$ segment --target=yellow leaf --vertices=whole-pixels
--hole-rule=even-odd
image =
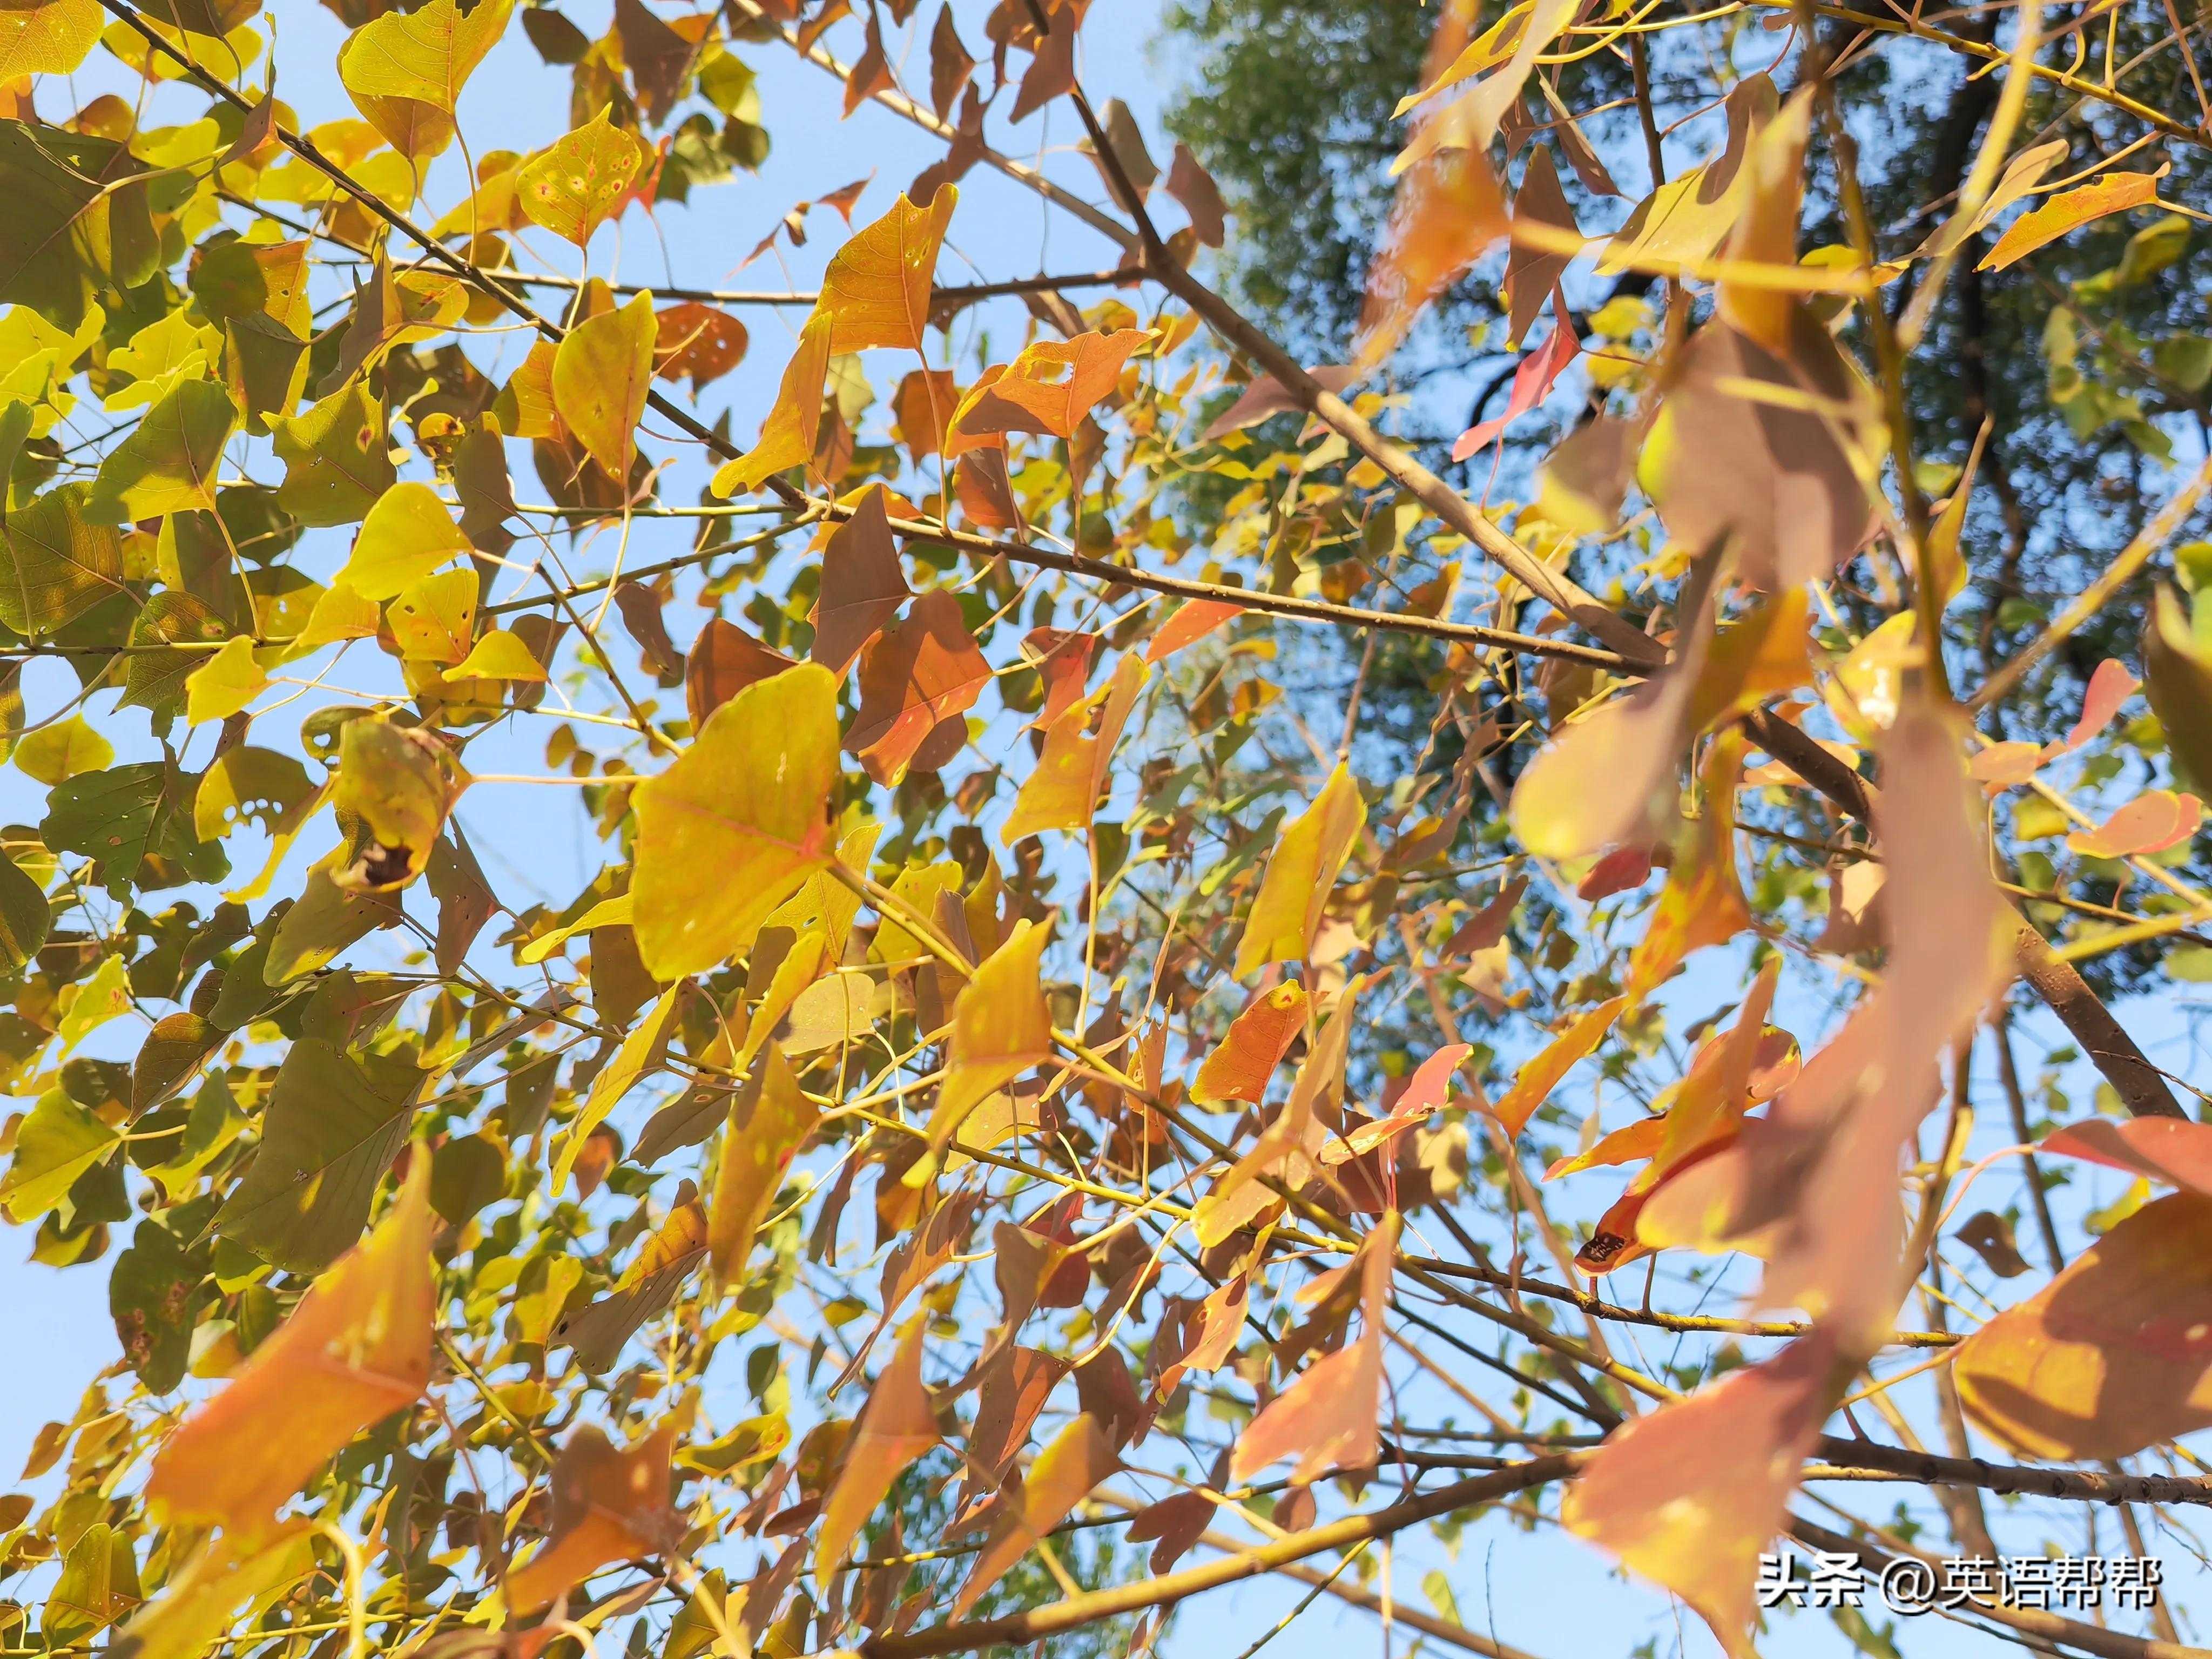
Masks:
[[[785,1170],[819,1121],[819,1109],[803,1093],[782,1048],[769,1044],[757,1073],[732,1103],[719,1152],[708,1235],[709,1259],[717,1279],[727,1284],[741,1277],[757,1231],[775,1196]]]
[[[12,755],[18,769],[40,782],[52,787],[82,774],[105,770],[113,760],[115,752],[111,743],[78,715],[72,714],[66,720],[41,727],[25,735],[15,744]]]
[[[1261,883],[1240,940],[1234,970],[1237,978],[1246,977],[1273,961],[1304,959],[1308,954],[1332,888],[1365,823],[1366,810],[1357,785],[1340,763],[1307,811],[1284,825],[1265,867]]]
[[[337,887],[350,892],[389,890],[407,884],[423,871],[459,789],[449,753],[434,734],[380,717],[366,716],[350,720],[341,729],[338,768],[334,780],[333,803],[343,823],[350,817],[360,824],[354,859],[331,876]]]
[[[456,556],[471,551],[468,539],[435,492],[426,483],[409,481],[391,484],[368,512],[347,561],[333,581],[370,600],[392,599]]]
[[[243,710],[270,683],[255,659],[251,638],[237,635],[185,677],[188,724],[223,720]]]
[[[712,482],[713,493],[724,497],[754,490],[772,474],[808,464],[813,457],[830,361],[833,324],[817,311],[802,329],[796,350],[785,370],[776,400],[752,449],[720,467]]]
[[[137,1613],[123,1629],[118,1646],[126,1646],[134,1659],[194,1659],[218,1645],[243,1604],[259,1607],[315,1571],[312,1527],[303,1522],[284,1529],[258,1547],[242,1547],[228,1538],[208,1539],[170,1578],[157,1598]]]
[[[375,636],[380,616],[376,602],[340,581],[319,594],[295,646],[304,650],[341,641]]]
[[[841,355],[875,347],[896,347],[920,350],[928,322],[933,278],[939,249],[959,192],[950,184],[939,185],[927,208],[919,208],[902,194],[889,213],[851,238],[831,260],[823,279],[817,311],[831,321],[830,354]]]
[[[604,472],[618,483],[627,480],[634,452],[634,433],[644,410],[652,375],[657,325],[650,293],[641,293],[623,307],[586,319],[572,328],[556,350],[551,375],[553,402],[561,418]]]
[[[612,1060],[596,1076],[584,1105],[561,1136],[553,1164],[552,1189],[557,1193],[567,1182],[590,1134],[643,1075],[674,1013],[680,986],[672,984],[660,996],[643,1020],[625,1038]]]
[[[387,613],[391,631],[405,660],[453,665],[463,661],[470,653],[479,583],[478,575],[471,568],[432,574],[412,584],[393,600]]]
[[[1122,656],[1111,679],[1096,692],[1065,710],[1047,727],[1043,748],[1029,778],[1024,780],[1000,837],[1006,846],[1048,828],[1081,831],[1090,828],[1097,797],[1106,787],[1113,750],[1150,670],[1133,651]]]
[[[1977,266],[1981,270],[2001,270],[2084,224],[2111,215],[2154,203],[2157,185],[2166,169],[2152,173],[2108,173],[2093,183],[2053,196],[2014,222]]]
[[[1004,944],[979,966],[955,1000],[946,1073],[927,1127],[933,1149],[942,1150],[970,1110],[992,1092],[1051,1058],[1051,1024],[1040,983],[1041,955],[1047,940],[1047,931],[1025,918],[1018,923]]]
[[[567,133],[523,166],[516,176],[516,199],[530,220],[581,247],[615,210],[627,191],[647,152],[634,136],[612,125],[604,107],[590,122]]]
[[[1081,1499],[1119,1466],[1112,1447],[1097,1418],[1087,1412],[1078,1416],[1040,1453],[1026,1472],[1018,1492],[1011,1490],[985,1546],[953,1603],[951,1617],[960,1619],[976,1600],[1060,1523]]]
[[[479,678],[538,682],[546,681],[548,673],[520,636],[506,629],[491,629],[478,639],[466,658],[452,672],[450,678],[459,679]]]
[[[398,1200],[367,1238],[325,1273],[282,1327],[256,1350],[225,1389],[185,1421],[157,1453],[144,1492],[148,1502],[170,1520],[215,1522],[235,1545],[268,1536],[276,1510],[357,1433],[422,1396],[429,1382],[435,1293],[430,1257],[429,1158],[418,1148]]]
[[[750,945],[763,921],[811,875],[831,863],[829,806],[839,775],[836,678],[817,665],[805,664],[746,686],[712,714],[689,750],[665,772],[637,786],[633,793],[637,832],[633,897],[637,945],[646,969],[661,981],[710,970]]]
[[[1592,1052],[1626,1005],[1626,997],[1615,997],[1584,1012],[1522,1067],[1509,1091],[1497,1103],[1496,1113],[1510,1135],[1517,1135],[1534,1110],[1540,1106],[1575,1064]]]
[[[362,114],[402,154],[424,157],[440,153],[452,139],[458,99],[465,83],[505,30],[514,0],[484,0],[465,13],[454,0],[434,0],[414,13],[391,12],[374,18],[351,36],[337,58],[340,79]]]
[[[0,82],[33,75],[69,75],[79,67],[100,37],[106,17],[97,0],[45,0],[25,8],[0,10]]]

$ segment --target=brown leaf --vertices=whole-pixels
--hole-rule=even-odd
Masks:
[[[2028,1271],[2029,1265],[2019,1252],[2012,1224],[2001,1215],[1986,1210],[1976,1212],[1954,1231],[1952,1237],[1972,1249],[1991,1272],[2002,1278],[2015,1278]]]
[[[1255,375],[1235,402],[1203,430],[1200,441],[1211,443],[1233,432],[1248,428],[1276,414],[1301,407],[1297,396],[1272,375]],[[1358,378],[1358,371],[1348,365],[1323,364],[1307,371],[1315,381],[1332,394],[1340,395]]]
[[[685,665],[686,706],[695,731],[703,725],[708,715],[746,686],[782,672],[795,665],[792,659],[776,653],[737,625],[716,617],[709,620],[694,644]]]
[[[636,641],[648,666],[672,686],[684,672],[685,662],[668,635],[663,613],[666,596],[639,581],[625,580],[617,584],[612,597],[633,639]]]
[[[1285,1456],[1298,1458],[1290,1477],[1293,1485],[1306,1485],[1331,1470],[1371,1468],[1381,1455],[1377,1424],[1382,1405],[1382,1326],[1395,1266],[1400,1221],[1394,1211],[1362,1243],[1358,1266],[1365,1322],[1361,1337],[1311,1365],[1263,1409],[1239,1436],[1231,1462],[1230,1479],[1239,1483]]]
[[[921,1376],[921,1337],[928,1318],[919,1315],[909,1322],[890,1362],[874,1385],[848,1444],[836,1480],[823,1501],[814,1559],[817,1578],[823,1583],[840,1565],[861,1525],[887,1496],[900,1474],[939,1442],[939,1424]]]
[[[890,782],[903,774],[939,723],[962,716],[974,703],[990,678],[990,667],[969,632],[958,598],[948,589],[934,589],[915,600],[905,621],[884,630],[862,653],[860,679],[860,707],[844,745],[860,755],[879,781]]]
[[[1201,245],[1217,248],[1224,246],[1225,232],[1224,204],[1216,183],[1185,143],[1177,143],[1164,188],[1184,209]]]
[[[616,0],[612,21],[622,46],[622,60],[629,71],[640,105],[649,120],[656,125],[665,119],[681,92],[700,46],[671,27],[638,0]]]
[[[896,543],[888,524],[885,490],[879,485],[869,490],[850,517],[832,532],[823,553],[819,593],[812,616],[816,634],[808,655],[842,678],[882,627],[911,596]]]
[[[599,1429],[587,1425],[576,1430],[559,1454],[551,1474],[552,1528],[544,1546],[505,1582],[507,1607],[514,1613],[530,1613],[550,1605],[606,1564],[665,1553],[679,1543],[684,1530],[684,1518],[670,1504],[672,1455],[680,1425],[672,1416],[633,1446],[618,1451]]]
[[[948,0],[940,9],[930,37],[930,77],[932,104],[936,115],[943,121],[968,80],[976,61],[967,51],[960,40]]]
[[[1509,308],[1508,344],[1519,347],[1553,287],[1571,259],[1568,254],[1545,251],[1528,242],[1516,240],[1512,246],[1504,282]],[[1512,210],[1516,225],[1525,220],[1553,229],[1575,233],[1578,228],[1562,191],[1549,149],[1540,143],[1531,152]]]

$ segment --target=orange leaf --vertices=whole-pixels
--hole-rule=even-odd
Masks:
[[[1546,1170],[1543,1178],[1547,1181],[1594,1168],[1644,1161],[1656,1155],[1664,1142],[1667,1120],[1664,1116],[1647,1116],[1604,1135],[1586,1152],[1558,1158]]]
[[[1747,1656],[1758,1557],[1784,1522],[1786,1504],[1829,1407],[1836,1364],[1833,1345],[1817,1334],[1795,1341],[1776,1356],[1615,1430],[1564,1495],[1560,1515],[1569,1530],[1611,1551],[1629,1568],[1683,1598],[1704,1617],[1731,1655]]]
[[[939,1424],[921,1376],[921,1340],[927,1317],[918,1315],[909,1322],[890,1363],[876,1382],[847,1447],[837,1480],[823,1501],[814,1559],[817,1577],[823,1583],[842,1564],[847,1551],[863,1522],[884,1498],[899,1474],[939,1442]]]
[[[668,1552],[678,1544],[685,1529],[683,1516],[670,1505],[671,1464],[678,1425],[672,1417],[628,1449],[617,1450],[600,1430],[588,1425],[575,1430],[556,1460],[551,1474],[552,1528],[544,1546],[506,1581],[509,1612],[523,1614],[549,1606],[604,1565]]]
[[[1357,1125],[1326,1144],[1320,1160],[1324,1167],[1334,1167],[1390,1142],[1410,1127],[1413,1127],[1444,1105],[1453,1074],[1472,1052],[1471,1045],[1458,1042],[1438,1048],[1414,1072],[1385,1118]]]
[[[422,1397],[429,1382],[435,1291],[430,1260],[429,1158],[417,1147],[398,1196],[368,1237],[323,1273],[278,1331],[257,1349],[227,1388],[186,1420],[157,1453],[146,1489],[147,1500],[173,1519],[214,1522],[236,1542],[268,1534],[276,1510],[359,1432]]]
[[[953,418],[945,451],[951,458],[978,447],[997,447],[997,438],[1009,432],[1032,432],[1070,440],[1089,410],[1115,389],[1129,354],[1150,337],[1146,330],[1123,329],[1109,335],[1087,331],[1064,342],[1044,339],[1031,343],[1001,373],[985,372],[963,398]]]
[[[1530,1117],[1576,1064],[1591,1054],[1626,1005],[1626,997],[1615,997],[1581,1014],[1540,1052],[1520,1068],[1514,1083],[1493,1109],[1510,1135],[1517,1136]]]
[[[2082,225],[2100,218],[2155,202],[2157,183],[2166,169],[2152,173],[2106,173],[2093,183],[2053,196],[2014,222],[1979,263],[1978,270],[2001,270]]]
[[[1903,1211],[1893,1197],[1902,1149],[1939,1094],[1938,1061],[2006,981],[2012,917],[1988,876],[1980,795],[1964,775],[1960,725],[1952,714],[1914,701],[1881,739],[1883,789],[1875,815],[1889,875],[1883,903],[1891,967],[1885,981],[1783,1091],[1765,1120],[1747,1121],[1736,1144],[1685,1169],[1657,1187],[1638,1221],[1638,1236],[1646,1245],[1690,1244],[1705,1251],[1746,1248],[1770,1262],[1755,1305],[1797,1308],[1833,1325],[1850,1352],[1867,1352],[1886,1334],[1905,1283]]]
[[[1341,990],[1306,1054],[1287,1101],[1251,1145],[1194,1209],[1194,1223],[1201,1243],[1210,1249],[1276,1200],[1266,1182],[1270,1176],[1293,1193],[1311,1177],[1321,1145],[1320,1112],[1323,1105],[1340,1103],[1355,1003],[1362,981],[1355,976]]]
[[[940,185],[927,208],[918,208],[902,194],[890,212],[852,237],[829,263],[814,314],[830,320],[830,353],[842,355],[878,346],[920,350],[927,325],[933,273],[941,244],[958,194],[956,186]]]
[[[1308,811],[1283,825],[1268,860],[1238,945],[1233,972],[1243,979],[1272,962],[1306,958],[1334,884],[1366,821],[1366,806],[1358,788],[1344,765],[1340,763]]]
[[[2117,1122],[2103,1119],[2090,1119],[2055,1130],[2037,1146],[2038,1152],[2083,1158],[2212,1198],[2212,1127],[2180,1118],[2139,1117]]]
[[[1189,1094],[1193,1103],[1207,1107],[1234,1099],[1257,1105],[1264,1097],[1269,1079],[1292,1041],[1304,1027],[1309,1002],[1305,990],[1296,981],[1286,981],[1265,993],[1256,994],[1232,1022],[1224,1039],[1202,1064]]]
[[[1063,1519],[1085,1496],[1120,1466],[1111,1444],[1096,1417],[1085,1412],[1070,1423],[1032,1462],[1018,1490],[1009,1492],[988,1539],[952,1606],[951,1615],[956,1620]]]
[[[2045,762],[2082,747],[2101,732],[2124,703],[2142,684],[2124,665],[2116,659],[2106,659],[2099,663],[2085,688],[2081,713],[2064,738],[2042,752]]]
[[[937,588],[916,599],[905,622],[884,630],[867,646],[860,659],[860,708],[843,742],[848,749],[860,753],[878,782],[893,782],[919,757],[932,769],[951,757],[967,739],[963,716],[990,679],[990,667],[969,632],[958,598],[949,590]],[[937,752],[946,738],[939,734],[949,721],[953,741],[942,755]]]
[[[1645,933],[1632,952],[1626,988],[1631,1001],[1638,1003],[1669,977],[1694,951],[1727,942],[1752,926],[1736,867],[1735,847],[1735,800],[1747,740],[1738,728],[1715,739],[1702,772],[1702,816],[1682,828],[1669,874]]]
[[[1960,1346],[1953,1370],[1962,1402],[1978,1423],[2002,1443],[2024,1455],[2051,1461],[2113,1460],[2212,1424],[2212,1200],[2191,1192],[2172,1194],[2146,1206],[2109,1231],[2033,1297],[1984,1324]]]
[[[726,313],[697,301],[682,301],[658,313],[653,368],[653,377],[672,382],[689,378],[694,397],[704,385],[724,376],[744,359],[750,339],[744,324]]]
[[[1300,1486],[1334,1469],[1371,1468],[1380,1456],[1377,1423],[1382,1404],[1382,1325],[1395,1264],[1400,1218],[1391,1211],[1361,1244],[1360,1267],[1365,1322],[1361,1337],[1314,1364],[1264,1408],[1239,1437],[1231,1456],[1230,1479],[1239,1483],[1285,1456],[1298,1458],[1289,1479]]]
[[[1207,599],[1190,599],[1180,607],[1155,634],[1145,653],[1147,663],[1157,663],[1177,651],[1200,640],[1243,612],[1243,607],[1231,603]]]
[[[868,641],[911,595],[888,522],[885,492],[880,485],[869,489],[851,517],[833,532],[823,551],[819,595],[811,617],[817,632],[808,655],[842,678]]]
[[[1024,780],[1001,835],[1002,843],[1010,847],[1024,837],[1048,829],[1087,830],[1099,795],[1107,787],[1112,754],[1150,671],[1133,653],[1122,656],[1112,678],[1096,692],[1063,711],[1046,729],[1043,748],[1030,776]],[[1095,714],[1097,729],[1090,730]]]
[[[1414,163],[1401,179],[1383,243],[1370,265],[1354,366],[1362,374],[1386,359],[1436,295],[1506,234],[1509,227],[1503,192],[1480,144],[1462,131],[1452,132]],[[1439,118],[1457,122],[1456,111]],[[1559,0],[1540,0],[1556,9]]]
[[[2067,848],[2081,856],[2109,859],[2157,853],[2174,846],[2194,835],[2203,816],[2202,805],[2195,796],[2154,789],[2124,805],[2102,825],[2093,830],[2077,830],[2068,836]]]

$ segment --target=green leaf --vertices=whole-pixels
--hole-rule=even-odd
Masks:
[[[22,972],[46,939],[51,925],[51,906],[43,888],[13,860],[0,856],[0,968],[10,975]]]
[[[100,522],[118,523],[156,518],[175,512],[197,508],[213,509],[222,449],[237,425],[238,414],[225,387],[210,380],[182,380],[154,406],[102,463],[86,507],[87,516]]]
[[[2144,621],[2142,640],[2148,699],[2162,726],[2179,778],[2201,792],[2212,793],[2212,650],[2196,635],[2189,612],[2173,590],[2160,586]]]
[[[9,203],[9,235],[0,241],[0,301],[25,304],[67,332],[77,329],[99,289],[133,289],[153,276],[161,252],[141,175],[145,170],[121,142],[11,120],[0,124],[0,196]]]
[[[33,1221],[59,1206],[77,1178],[118,1143],[118,1133],[58,1087],[41,1095],[16,1132],[14,1159],[5,1177],[0,1179],[0,1206],[18,1225]]]
[[[330,526],[359,522],[396,480],[397,474],[389,455],[384,411],[368,391],[364,380],[356,378],[297,416],[270,421],[275,453],[286,465],[286,477],[276,493],[278,504],[306,527]]]
[[[301,896],[278,922],[262,976],[268,986],[281,986],[326,965],[348,946],[378,928],[398,924],[402,914],[397,899],[376,893],[348,890],[337,884],[333,873],[346,860],[343,848],[320,860],[307,873]]]
[[[356,1242],[366,1225],[374,1190],[405,1140],[412,1108],[423,1080],[409,1050],[356,1059],[319,1040],[304,1037],[293,1045],[280,1070],[264,1114],[260,1153],[216,1218],[216,1230],[278,1267],[298,1273],[318,1273]]]
[[[6,565],[0,572],[0,620],[17,634],[36,636],[58,630],[104,599],[125,591],[120,534],[111,524],[93,522],[86,514],[92,486],[79,483],[62,485],[7,515],[0,542]]]
[[[188,678],[217,653],[204,650],[167,650],[157,647],[179,643],[206,645],[222,640],[230,630],[209,606],[191,593],[173,590],[157,593],[144,605],[131,637],[134,648],[125,662],[124,693],[117,707],[143,706],[156,714],[157,727],[161,729],[186,701]]]
[[[110,1310],[125,1360],[150,1393],[165,1394],[179,1386],[189,1364],[196,1311],[195,1293],[208,1272],[205,1255],[186,1250],[166,1228],[150,1218],[138,1224],[131,1246],[118,1256],[109,1282]]]
[[[41,1614],[41,1637],[55,1647],[75,1644],[126,1616],[143,1601],[130,1536],[103,1522],[88,1526],[72,1544]]]
[[[149,854],[167,860],[193,878],[214,882],[228,872],[228,863],[218,845],[199,842],[193,830],[189,800],[194,781],[161,762],[135,763],[68,779],[52,792],[40,833],[46,848],[57,853],[76,852],[94,860],[100,878],[118,901],[126,897]]]

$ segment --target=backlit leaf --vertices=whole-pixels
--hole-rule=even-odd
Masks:
[[[635,896],[638,947],[648,970],[663,981],[710,969],[748,947],[763,921],[812,873],[830,863],[832,843],[827,807],[839,773],[836,678],[817,665],[803,665],[744,687],[710,716],[690,746],[669,769],[636,786],[634,804],[638,826]],[[702,891],[695,876],[708,868],[719,872],[716,883]]]
[[[587,319],[572,328],[556,349],[552,369],[552,398],[562,420],[610,479],[627,480],[635,448],[635,431],[644,410],[652,377],[656,324],[650,293],[641,293],[619,308]]]
[[[856,234],[834,256],[823,275],[817,315],[830,319],[830,353],[841,355],[873,347],[896,347],[920,350],[928,322],[932,283],[938,255],[959,192],[953,185],[940,185],[927,207],[917,207],[902,194],[888,214]]]
[[[1339,763],[1308,810],[1283,824],[1238,944],[1234,972],[1243,979],[1271,962],[1306,958],[1334,883],[1365,824],[1366,807],[1358,786],[1345,766]]]

